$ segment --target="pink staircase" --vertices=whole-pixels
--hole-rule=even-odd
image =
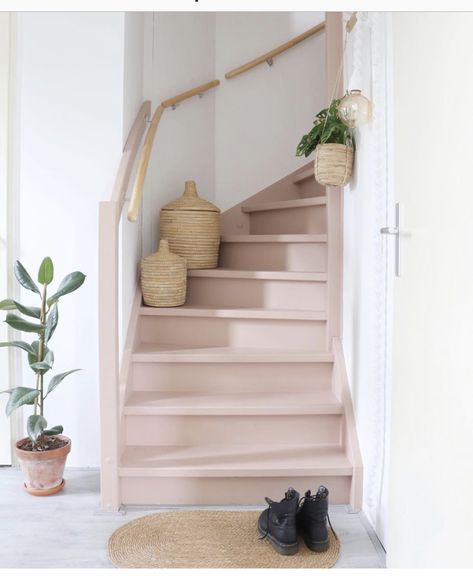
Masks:
[[[331,503],[350,503],[356,509],[361,505],[362,472],[351,402],[346,381],[341,343],[334,330],[340,321],[339,284],[340,262],[338,252],[340,233],[339,206],[335,205],[331,213],[325,190],[316,184],[310,164],[228,211],[222,217],[223,230],[219,269],[189,271],[187,305],[176,308],[151,308],[143,306],[138,294],[130,324],[121,379],[119,493],[121,504],[262,504],[265,496],[279,498],[290,485],[303,492],[324,483],[331,491]],[[338,251],[330,253],[331,235]]]

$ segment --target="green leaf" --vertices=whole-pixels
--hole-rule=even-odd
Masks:
[[[19,260],[15,262],[14,270],[15,276],[19,283],[25,288],[36,293],[41,294],[38,288],[29,274],[20,262]]]
[[[38,276],[38,282],[43,285],[47,285],[51,283],[54,277],[54,268],[53,263],[50,257],[45,257],[42,262],[39,269]]]
[[[80,371],[80,369],[75,369],[53,376],[50,381],[46,392],[45,397],[51,393],[67,376],[78,371]]]
[[[32,415],[28,418],[27,425],[27,431],[29,436],[33,443],[36,443],[37,440],[47,426],[47,421],[43,416],[39,415]]]
[[[35,341],[31,344],[32,352],[28,354],[28,362],[31,367],[39,362],[39,348],[40,344],[39,341]],[[48,347],[44,345],[43,359],[40,361],[48,361],[47,356],[50,351]]]
[[[40,308],[34,307],[28,307],[21,304],[15,301],[16,300],[6,299],[0,303],[0,310],[17,310],[25,315],[40,319]]]
[[[0,342],[0,347],[17,347],[27,352],[31,355],[36,355],[36,353],[31,345],[26,342],[22,341],[12,341],[10,342]]]
[[[54,333],[58,323],[58,311],[57,304],[54,304],[49,314],[46,322],[45,333],[45,342],[48,343]]]
[[[4,300],[10,302],[11,302],[12,307],[6,307],[3,309],[10,309],[8,310],[16,309],[25,315],[36,318],[36,319],[40,319],[41,315],[40,308],[34,307],[25,306],[13,300]]]
[[[46,435],[51,436],[55,435],[62,434],[64,429],[62,425],[58,425],[53,427],[52,427],[49,429],[43,431],[43,434]]]
[[[314,121],[314,127],[305,135],[301,139],[297,147],[296,152],[296,156],[309,156],[319,144],[330,143],[335,143],[347,145],[355,145],[350,131],[338,116],[338,107],[341,99],[335,99],[330,104],[328,108],[324,109],[318,113]]]
[[[37,363],[39,359],[39,341],[33,341],[31,345],[32,350],[33,351],[28,354],[28,361],[30,366],[33,364]]]
[[[49,298],[47,302],[49,307],[50,306],[57,302],[59,298],[76,290],[84,283],[85,279],[85,275],[82,273],[77,271],[69,274],[63,279],[59,286],[58,290]]]
[[[14,329],[21,331],[28,332],[43,333],[44,329],[45,329],[43,325],[30,322],[21,317],[11,313],[8,313],[5,321],[9,325]]]
[[[44,357],[41,362],[35,362],[29,365],[36,372],[43,371],[47,371],[51,369],[54,363],[54,354],[52,350],[47,349]]]
[[[40,319],[41,315],[41,313],[40,308],[35,307],[31,307],[25,306],[15,301],[16,307],[22,314],[39,319]]]
[[[10,393],[10,397],[7,403],[6,408],[6,415],[9,416],[16,409],[21,406],[25,405],[29,405],[33,404],[35,400],[39,395],[39,391],[35,389],[24,387],[18,387],[13,389],[7,390],[6,392]]]

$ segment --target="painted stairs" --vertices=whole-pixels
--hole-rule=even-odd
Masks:
[[[121,371],[119,494],[122,505],[231,504],[263,504],[265,496],[280,498],[289,485],[303,492],[324,483],[331,491],[331,503],[350,503],[355,509],[361,506],[362,470],[340,339],[333,335],[332,306],[341,307],[329,297],[340,292],[337,276],[331,287],[329,223],[340,229],[339,216],[331,217],[326,190],[316,184],[309,164],[223,214],[219,268],[211,270],[189,270],[187,305],[175,308],[150,308],[142,305],[140,293],[135,299]]]

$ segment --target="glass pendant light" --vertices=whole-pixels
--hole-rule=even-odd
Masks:
[[[371,102],[362,94],[361,90],[351,90],[346,96],[342,98],[338,107],[338,116],[348,127],[355,128],[368,122],[371,117]]]

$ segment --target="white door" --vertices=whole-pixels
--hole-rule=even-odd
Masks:
[[[6,298],[8,293],[7,254],[7,156],[8,99],[9,57],[9,13],[0,13],[0,300]],[[0,465],[11,464],[10,451],[10,431],[9,422],[4,415],[4,409],[7,395],[0,395]],[[8,349],[0,348],[0,391],[4,390],[9,387],[9,358]],[[0,326],[0,341],[7,341],[7,328],[3,322]],[[1,322],[5,317],[0,317]]]
[[[394,285],[394,315],[392,410],[389,483],[388,567],[473,567],[473,502],[473,109],[472,13],[445,13],[393,13],[395,149],[394,176],[395,197],[402,205],[401,239],[402,243],[401,274]]]

